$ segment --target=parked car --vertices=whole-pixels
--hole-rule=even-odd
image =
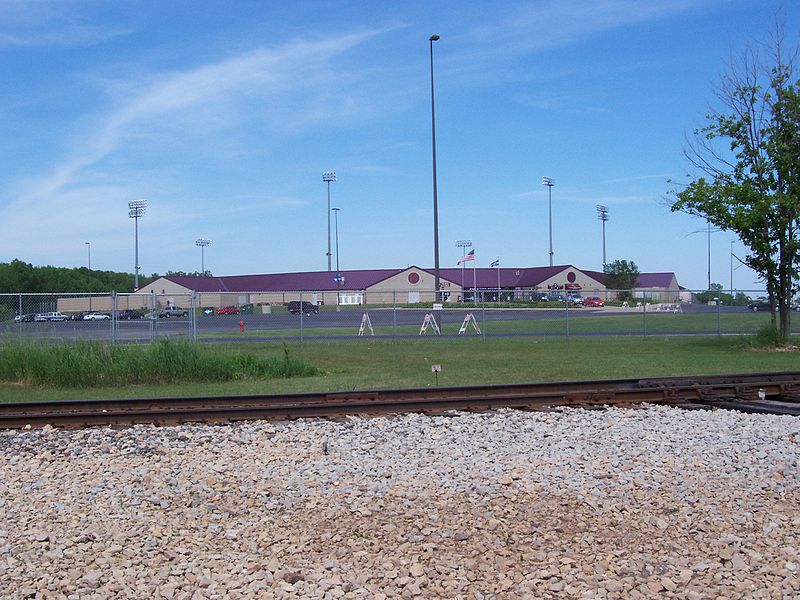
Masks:
[[[754,312],[763,311],[770,311],[771,307],[768,299],[761,298],[751,301],[747,304],[747,308]]]
[[[580,307],[584,306],[584,298],[578,294],[575,293],[571,293],[566,295],[566,302],[573,306]]]
[[[187,317],[189,313],[188,310],[176,307],[168,307],[159,311],[159,318],[180,317]]]
[[[122,320],[126,320],[141,319],[142,317],[142,312],[138,310],[132,309],[124,309],[118,313],[118,318]]]
[[[109,320],[111,319],[110,315],[103,313],[91,312],[84,315],[83,320],[89,321],[104,320]]]
[[[605,303],[601,298],[596,296],[591,296],[593,297],[588,297],[583,300],[583,305],[586,307],[604,307]]]
[[[305,315],[316,314],[319,312],[319,306],[306,301],[290,301],[287,306],[287,310],[292,314],[297,314],[302,311]]]
[[[70,315],[69,320],[74,321],[82,321],[84,316],[88,313],[86,312],[77,312],[79,313],[74,313]]]
[[[47,321],[67,321],[67,316],[57,311],[53,312],[48,312],[36,314],[33,321],[40,321],[38,322]]]
[[[228,307],[223,307],[216,310],[216,315],[238,315],[240,312],[239,308],[235,306],[226,306]]]

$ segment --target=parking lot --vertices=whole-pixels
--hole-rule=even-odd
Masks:
[[[128,319],[97,319],[56,321],[6,322],[0,326],[4,339],[37,340],[112,340],[122,342],[146,342],[162,338],[185,337],[202,341],[261,340],[370,337],[467,336],[540,336],[737,334],[753,333],[770,321],[767,312],[754,313],[743,306],[712,306],[695,304],[681,305],[679,312],[657,310],[651,306],[606,307],[501,308],[485,305],[459,305],[435,311],[423,308],[381,307],[321,307],[317,314],[291,314],[282,306],[271,307],[269,314],[204,314],[200,309],[183,317]]]

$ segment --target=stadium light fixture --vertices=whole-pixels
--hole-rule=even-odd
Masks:
[[[327,260],[327,269],[329,273],[331,270],[331,221],[330,217],[331,211],[330,188],[330,183],[337,181],[336,173],[333,171],[325,171],[322,176],[323,181],[327,183],[327,254],[326,252]]]
[[[128,203],[129,211],[129,218],[133,218],[135,222],[135,270],[134,291],[138,290],[139,286],[139,272],[140,268],[138,254],[138,219],[144,216],[147,206],[147,199],[139,199]]]
[[[552,223],[552,188],[555,184],[554,179],[543,175],[542,180],[542,185],[548,186],[549,224],[549,266],[553,267],[553,258]]]
[[[603,205],[596,205],[598,219],[602,222],[602,241],[603,261],[602,259],[603,270],[605,270],[606,264],[606,247],[605,228],[605,224],[609,219],[609,211],[607,207]]]
[[[194,243],[201,248],[201,272],[204,276],[205,273],[204,262],[204,251],[205,247],[209,246],[213,243],[210,239],[200,238]]]

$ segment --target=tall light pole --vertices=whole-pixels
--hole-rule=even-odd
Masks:
[[[549,223],[549,266],[553,267],[553,255],[552,228],[552,188],[555,184],[554,179],[543,175],[542,180],[542,184],[548,187]]]
[[[209,246],[213,243],[210,239],[200,238],[196,240],[196,245],[201,248],[201,274],[205,275],[204,260],[204,251],[205,247]]]
[[[339,265],[339,246],[338,223],[338,214],[341,208],[334,207],[330,210],[334,211],[335,225],[335,240],[336,262],[336,268],[337,276],[340,272]]]
[[[139,286],[139,268],[140,270],[138,255],[138,219],[144,216],[146,211],[147,201],[146,199],[140,199],[128,203],[129,209],[129,218],[133,218],[135,221],[135,272],[134,291],[138,290]]]
[[[471,240],[456,240],[456,246],[462,249],[461,252],[460,262],[462,267],[462,289],[462,301],[466,302],[465,298],[464,283],[464,275],[465,263],[464,259],[465,255],[465,249],[472,246]]]
[[[434,256],[435,286],[435,298],[438,302],[440,298],[440,274],[439,251],[438,228],[438,209],[437,186],[436,149],[435,120],[434,81],[433,42],[440,39],[439,35],[434,34],[429,37],[430,57],[431,99],[432,147],[433,194],[434,232]]]
[[[327,254],[326,252],[327,260],[327,269],[329,273],[331,270],[331,221],[330,216],[331,212],[330,189],[330,183],[337,181],[336,173],[333,171],[327,171],[322,174],[323,181],[327,183]]]
[[[602,261],[603,271],[605,271],[606,264],[606,250],[605,227],[606,222],[609,220],[609,212],[607,207],[603,205],[596,205],[598,219],[602,222],[602,241],[603,259]]]

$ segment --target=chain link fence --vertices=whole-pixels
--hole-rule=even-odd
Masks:
[[[276,292],[161,294],[0,294],[0,337],[6,341],[54,341],[99,340],[115,343],[146,342],[164,338],[181,338],[204,342],[257,341],[307,341],[366,337],[388,339],[427,337],[471,338],[527,336],[554,337],[754,334],[770,324],[769,304],[747,303],[751,299],[767,297],[763,290],[724,292],[658,292],[639,296],[604,290],[593,296],[547,291],[481,289],[465,291],[463,296],[442,298],[442,302],[420,301],[435,298],[433,292],[390,291],[348,292]]]

